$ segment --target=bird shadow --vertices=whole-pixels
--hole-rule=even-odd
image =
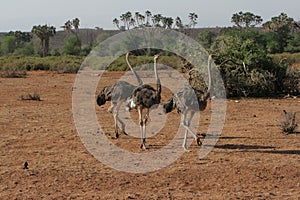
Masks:
[[[295,131],[297,132],[287,133],[282,133],[285,135],[295,135],[300,134],[300,131]]]
[[[274,154],[278,154],[285,155],[283,154],[288,155],[300,155],[300,150],[259,150],[254,152],[261,153]]]
[[[221,149],[238,150],[242,152],[249,152],[262,153],[271,154],[290,155],[300,155],[300,150],[276,150],[276,147],[272,146],[254,145],[235,144],[225,144],[223,145],[214,145],[214,148]]]
[[[271,146],[256,145],[252,145],[236,144],[225,144],[223,145],[215,145],[214,148],[224,149],[239,150],[247,150],[264,149],[274,149],[277,147]]]
[[[197,134],[198,136],[202,136],[204,138],[209,138],[207,139],[212,138],[227,139],[246,139],[250,137],[240,136],[224,136],[216,134],[212,134],[202,133],[201,134]]]

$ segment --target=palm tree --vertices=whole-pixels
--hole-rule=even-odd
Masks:
[[[126,27],[128,31],[130,27],[130,25],[132,22],[132,16],[131,12],[127,11],[129,12],[125,12],[127,13],[121,15],[120,17],[121,21],[123,21],[125,29]]]
[[[135,12],[135,20],[137,24],[138,27],[140,24],[140,13],[139,12]]]
[[[119,22],[120,21],[116,18],[113,20],[113,24],[119,29],[120,29]]]
[[[136,22],[134,18],[130,18],[128,30],[131,26],[134,27],[136,23]]]
[[[56,33],[56,28],[52,26],[44,25],[43,26],[39,25],[37,26],[33,26],[32,30],[30,31],[33,33],[41,40],[42,55],[43,57],[47,55],[49,51],[49,45],[50,37],[53,37]]]
[[[177,16],[175,20],[175,26],[176,26],[180,29],[182,29],[184,27],[181,19],[179,19],[181,18]]]
[[[152,16],[152,14],[148,9],[145,13],[146,19],[146,26],[150,26],[150,22],[149,22]]]
[[[67,22],[65,22],[64,26],[61,27],[64,28],[65,31],[70,32],[72,29],[72,23],[69,19]]]
[[[77,18],[76,18],[72,20],[72,24],[75,30],[76,36],[77,36],[79,30],[80,20]]]
[[[66,22],[65,22],[64,26],[60,26],[63,28],[64,28],[65,31],[73,33],[78,39],[78,34],[79,30],[80,20],[77,18],[73,19],[72,21],[70,20],[69,20]],[[74,28],[75,30],[75,31],[71,29]]]
[[[160,14],[156,14],[152,16],[153,26],[156,27],[160,27],[161,25],[160,26],[160,22],[162,19],[162,15]]]
[[[194,28],[197,23],[197,21],[198,15],[195,13],[189,13],[189,16],[188,16],[190,20],[189,27]]]
[[[172,25],[174,21],[172,17],[167,17],[166,20],[166,25],[168,29],[171,29],[172,27]]]
[[[167,28],[171,29],[172,27],[173,22],[173,18],[169,17],[162,17],[161,22],[162,20],[163,28]]]
[[[140,13],[138,17],[141,24],[138,26],[144,26],[145,18],[146,17],[141,14]]]

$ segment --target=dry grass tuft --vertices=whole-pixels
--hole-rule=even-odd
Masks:
[[[280,124],[281,128],[283,133],[288,134],[295,133],[296,131],[296,129],[298,125],[296,119],[296,112],[283,110],[284,116],[282,122]]]
[[[40,95],[39,92],[35,91],[33,95],[31,94],[29,94],[21,95],[19,99],[22,100],[28,100],[41,101]]]

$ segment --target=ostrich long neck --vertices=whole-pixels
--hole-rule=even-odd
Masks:
[[[207,100],[209,97],[211,93],[212,82],[211,78],[212,80],[211,75],[211,71],[212,57],[213,56],[209,55],[208,60],[208,66],[207,64],[208,72],[208,89],[204,99]]]
[[[157,71],[157,58],[154,58],[154,70],[156,82],[157,88],[157,94],[160,95],[161,91],[161,85],[159,77]]]
[[[126,55],[126,61],[130,69],[135,76],[138,82],[138,86],[144,85],[143,84],[143,83],[141,79],[136,72],[136,70],[135,72],[131,65],[128,58],[129,56],[128,52]]]

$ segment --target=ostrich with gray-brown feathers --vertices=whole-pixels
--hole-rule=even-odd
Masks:
[[[157,60],[160,56],[156,55],[154,57],[154,67],[153,65],[155,75],[156,83],[156,89],[151,86],[147,84],[144,84],[135,88],[132,94],[128,100],[127,99],[127,104],[126,109],[129,110],[133,109],[137,109],[139,116],[139,123],[141,135],[142,142],[141,147],[142,149],[146,149],[146,127],[147,121],[149,117],[150,110],[157,107],[160,102],[161,98],[161,85],[159,77],[157,71]],[[146,112],[144,116],[143,114],[143,110],[146,109]]]
[[[207,105],[207,101],[210,97],[211,85],[211,69],[212,57],[213,56],[209,55],[207,69],[208,67],[208,88],[206,92],[198,90],[194,88],[189,85],[185,85],[165,103],[164,102],[163,108],[165,113],[168,113],[175,109],[181,116],[181,124],[185,129],[185,134],[183,143],[183,147],[187,152],[187,133],[191,133],[197,142],[200,147],[201,143],[200,139],[190,128],[190,123],[194,115],[198,111],[204,111]]]
[[[131,95],[134,90],[137,86],[134,85],[125,81],[119,81],[115,83],[104,87],[103,87],[98,96],[96,101],[98,106],[100,106],[104,105],[107,101],[111,101],[111,105],[108,111],[112,113],[114,118],[115,137],[118,138],[119,136],[118,125],[118,121],[121,125],[121,130],[126,136],[127,134],[125,131],[125,125],[119,117],[119,111],[121,104],[127,100]],[[130,53],[126,53],[126,61],[130,69],[133,73],[138,81],[138,85],[142,85],[143,83],[139,76],[137,74],[133,69],[129,61],[129,57]]]

